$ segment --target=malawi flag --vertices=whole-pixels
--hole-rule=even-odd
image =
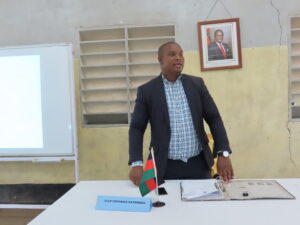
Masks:
[[[155,164],[154,160],[152,157],[152,150],[151,152],[145,166],[144,171],[139,187],[140,192],[143,198],[146,194],[147,194],[153,190],[157,187],[156,181],[156,177]]]
[[[211,44],[210,31],[210,29],[208,28],[206,28],[207,38],[207,46],[210,46]]]

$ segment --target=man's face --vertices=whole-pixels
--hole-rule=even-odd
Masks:
[[[224,36],[222,32],[221,31],[217,31],[215,34],[215,41],[221,43],[223,40],[223,36]]]
[[[165,75],[172,75],[176,76],[180,75],[181,71],[183,70],[184,62],[183,52],[181,48],[178,44],[173,43],[164,47],[163,52],[162,50],[162,55],[158,57],[158,59],[160,63],[162,72]]]

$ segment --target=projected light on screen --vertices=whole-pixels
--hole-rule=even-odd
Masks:
[[[43,148],[43,137],[42,116],[41,93],[40,55],[29,55],[27,56],[16,56],[0,57],[0,126],[0,148]]]

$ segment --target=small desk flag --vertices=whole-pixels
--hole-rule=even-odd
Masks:
[[[143,198],[146,194],[147,194],[153,190],[155,190],[157,186],[156,179],[156,172],[155,163],[153,155],[153,151],[150,152],[150,153],[144,169],[144,171],[139,187],[140,192]]]

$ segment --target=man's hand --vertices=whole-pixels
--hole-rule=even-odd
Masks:
[[[230,158],[228,157],[219,156],[217,160],[217,170],[218,174],[222,177],[223,181],[227,183],[228,182],[233,178],[234,174]]]
[[[139,186],[143,173],[143,167],[141,166],[135,166],[131,168],[129,175],[130,180],[137,186]]]

